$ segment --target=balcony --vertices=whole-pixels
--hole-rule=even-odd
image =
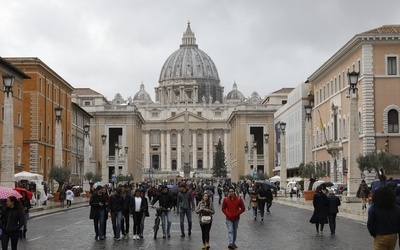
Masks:
[[[341,143],[340,141],[334,141],[330,140],[332,141],[328,141],[326,145],[326,149],[329,154],[333,156],[336,156],[339,152],[343,150],[343,146],[342,148]]]

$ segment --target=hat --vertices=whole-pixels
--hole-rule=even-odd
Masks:
[[[103,187],[104,186],[98,185],[96,186],[96,190],[101,190]]]

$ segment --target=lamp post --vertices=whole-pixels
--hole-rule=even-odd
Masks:
[[[253,174],[254,172],[258,173],[258,169],[257,165],[258,167],[257,158],[257,141],[253,141],[253,148],[252,146],[253,150]]]
[[[90,172],[89,159],[89,136],[90,126],[89,124],[85,124],[83,127],[84,137],[84,162],[83,164],[84,174]],[[85,180],[83,184],[83,189],[86,191],[90,191],[90,186],[89,181],[91,180]]]
[[[14,76],[10,75],[2,75],[3,80],[4,92],[4,109],[3,132],[3,142],[2,153],[1,176],[1,186],[11,187],[15,187],[14,182],[14,133],[13,118],[14,120],[13,111],[13,91],[12,91],[14,80]]]
[[[109,182],[109,176],[107,163],[106,152],[106,144],[107,136],[108,135],[105,134],[101,135],[102,143],[102,181],[107,182]]]
[[[54,160],[55,166],[61,167],[62,165],[62,123],[61,125],[62,119],[61,119],[63,108],[59,106],[60,107],[55,108],[56,123],[55,132],[55,158]]]
[[[312,119],[312,114],[311,116],[313,106],[311,105],[306,105],[304,106],[305,110],[305,120],[306,118],[305,126],[305,134],[304,132],[305,140],[304,159],[304,164],[307,164],[312,161],[312,147],[311,140],[312,134],[311,136],[312,127],[311,129]]]
[[[269,144],[268,146],[269,138],[269,134],[267,133],[264,134],[265,148],[265,164],[264,164],[265,166],[264,173],[268,174],[270,173],[269,168]]]
[[[128,168],[128,146],[125,146],[124,151],[125,149],[125,155],[124,168],[122,172],[123,175],[126,176],[128,172],[127,170]]]
[[[359,72],[347,72],[349,84],[349,95],[348,93],[349,101],[349,134],[348,157],[349,161],[348,168],[347,184],[348,188],[347,196],[355,196],[359,185],[360,179],[360,171],[357,166],[357,157],[359,154],[359,131],[358,108],[358,91],[357,87]]]
[[[285,135],[286,123],[282,122],[280,122],[280,132],[281,152],[281,160],[280,179],[280,186],[281,190],[284,190],[286,196],[287,181],[287,177],[286,160],[286,154]]]
[[[245,167],[244,172],[245,175],[249,175],[251,174],[251,170],[249,165],[248,156],[248,152],[249,148],[247,140],[246,143],[244,147],[245,156],[244,169]]]

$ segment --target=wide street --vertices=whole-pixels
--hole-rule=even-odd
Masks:
[[[79,208],[33,218],[28,223],[27,239],[19,241],[18,249],[34,250],[39,249],[121,249],[179,249],[183,250],[196,249],[201,249],[201,234],[197,215],[193,214],[193,229],[192,236],[180,237],[179,216],[174,215],[171,231],[172,237],[168,239],[161,239],[162,232],[160,227],[159,238],[153,241],[152,226],[154,219],[154,210],[150,210],[150,217],[145,220],[145,239],[137,240],[132,240],[132,222],[131,224],[129,240],[114,241],[112,232],[111,219],[107,223],[107,239],[103,241],[94,241],[93,221],[89,219],[89,206]],[[271,214],[267,214],[264,221],[253,221],[251,211],[246,211],[241,217],[239,227],[237,244],[239,249],[342,249],[373,249],[373,239],[369,236],[365,223],[349,219],[337,218],[337,230],[335,235],[330,235],[329,226],[325,226],[323,235],[316,235],[314,225],[308,222],[313,211],[273,203]],[[227,249],[227,231],[224,217],[217,202],[215,206],[216,212],[211,231],[211,249]],[[248,197],[244,202],[247,208]],[[187,223],[185,227],[187,232]]]

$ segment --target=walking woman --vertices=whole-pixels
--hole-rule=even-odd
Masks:
[[[325,193],[322,192],[322,188],[323,187],[319,186],[316,189],[316,194],[314,194],[313,201],[314,212],[309,222],[316,225],[316,233],[321,235],[323,234],[324,224],[328,224],[328,199]]]
[[[22,191],[21,193],[22,197],[20,201],[24,211],[23,219],[24,217],[23,227],[23,232],[21,229],[19,237],[20,239],[25,238],[26,238],[27,227],[27,223],[29,218],[29,209],[32,207],[29,199],[26,192]]]
[[[362,210],[367,208],[366,207],[367,199],[369,194],[369,190],[368,186],[365,181],[366,180],[362,180],[357,191],[356,196],[357,197],[361,199],[362,206]]]
[[[133,229],[133,240],[139,240],[140,238],[139,233],[140,235],[141,229],[141,224],[143,213],[145,212],[146,206],[145,208],[146,205],[142,198],[142,192],[140,189],[136,189],[134,195],[134,196],[131,201],[130,208],[130,212],[133,218],[133,224],[134,222]]]
[[[11,237],[11,249],[16,250],[19,236],[19,229],[23,226],[24,222],[24,211],[22,206],[19,200],[18,200],[13,196],[9,196],[6,201],[6,207],[2,214],[1,221],[2,219],[2,234],[1,238],[2,250],[8,250],[8,244]]]
[[[202,250],[209,249],[210,249],[209,241],[210,239],[210,231],[212,224],[212,217],[215,212],[212,201],[211,203],[210,200],[209,194],[205,193],[202,199],[197,206],[195,210],[196,214],[199,214],[200,228],[201,226],[202,236],[203,245]],[[204,216],[209,216],[207,217],[209,218],[205,217]]]

